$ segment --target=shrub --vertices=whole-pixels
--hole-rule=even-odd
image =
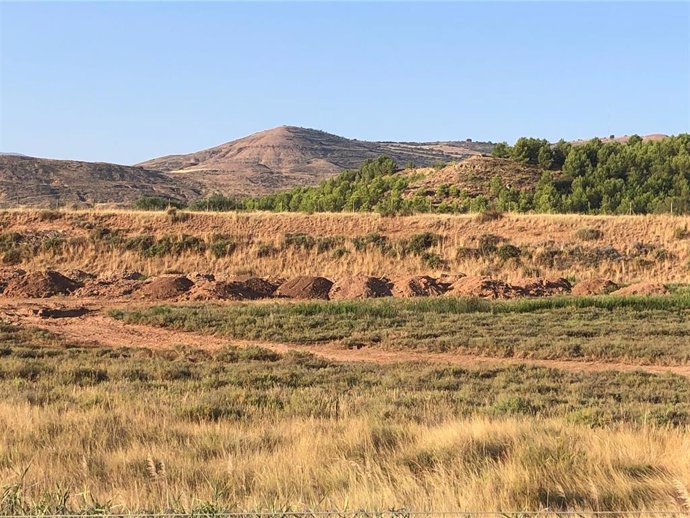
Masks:
[[[494,210],[482,210],[474,219],[475,222],[481,224],[502,219],[504,216],[502,212]]]
[[[603,232],[599,229],[588,227],[579,229],[576,233],[576,237],[581,240],[585,241],[600,240],[603,236]]]
[[[143,196],[134,202],[133,208],[137,210],[156,211],[162,211],[171,208],[179,209],[184,207],[184,204],[178,201],[169,198],[150,196]]]
[[[232,238],[225,236],[216,236],[212,238],[212,241],[208,247],[213,257],[218,258],[226,257],[230,255],[235,251],[236,247],[236,242]]]
[[[506,261],[510,259],[517,258],[521,257],[521,252],[520,248],[511,244],[504,244],[497,249],[497,254],[501,260]]]
[[[179,223],[184,222],[190,219],[191,215],[187,213],[179,211],[177,207],[169,207],[166,212],[168,219],[171,223]]]
[[[690,235],[690,231],[689,233],[687,227],[676,227],[673,234],[675,239],[680,240],[687,239]]]
[[[302,233],[289,233],[284,235],[284,246],[296,248],[304,250],[309,250],[313,248],[316,244],[316,239],[308,234]]]
[[[416,234],[411,237],[404,247],[404,252],[419,255],[433,246],[437,244],[440,240],[440,236],[436,234],[428,232],[425,232],[420,234]]]
[[[492,234],[484,234],[479,237],[478,242],[478,249],[481,255],[485,256],[490,255],[496,252],[499,244],[503,239],[502,237]]]
[[[61,218],[62,214],[56,210],[43,210],[38,213],[38,219],[41,221],[53,221]]]
[[[4,253],[2,263],[8,265],[16,265],[22,263],[22,251],[18,248],[14,248],[9,250]]]
[[[439,255],[435,253],[429,252],[424,252],[421,256],[422,261],[429,267],[434,269],[438,269],[443,268],[447,266],[447,262]]]
[[[269,257],[274,255],[278,252],[277,251],[272,245],[264,244],[260,244],[257,249],[257,257],[260,258]]]

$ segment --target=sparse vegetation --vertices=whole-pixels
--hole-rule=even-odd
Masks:
[[[439,498],[448,498],[448,510],[482,507],[519,508],[597,509],[602,503],[591,488],[604,489],[618,510],[668,509],[680,481],[688,477],[685,422],[690,414],[690,382],[678,376],[612,372],[570,373],[532,367],[462,368],[447,366],[338,364],[298,352],[280,356],[260,348],[239,349],[229,346],[216,351],[197,349],[158,350],[67,347],[33,330],[17,330],[3,324],[0,333],[3,343],[0,385],[4,395],[0,413],[11,426],[0,427],[3,491],[0,508],[4,514],[177,510],[184,511],[275,509],[277,497],[280,508],[304,509],[389,508],[395,505],[422,510],[432,508]],[[559,484],[582,489],[553,502]]]

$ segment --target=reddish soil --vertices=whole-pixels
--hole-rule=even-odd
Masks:
[[[17,276],[8,281],[3,294],[7,296],[20,297],[43,298],[58,295],[65,295],[75,292],[81,285],[75,281],[67,277],[56,271],[47,270],[43,271],[32,272],[25,275]]]
[[[572,289],[571,283],[565,278],[550,279],[540,278],[527,278],[517,284],[521,287],[523,297],[524,296],[533,297],[541,297],[546,296],[561,295],[570,293]]]
[[[397,297],[406,298],[424,296],[437,296],[441,295],[447,291],[449,287],[448,283],[440,282],[433,278],[428,276],[412,276],[410,277],[404,277],[393,280],[392,294]]]
[[[329,294],[329,298],[334,300],[345,299],[355,299],[387,297],[392,295],[390,284],[386,279],[359,274],[359,275],[344,277],[338,280],[331,289]]]
[[[280,286],[276,291],[276,296],[300,299],[328,299],[330,290],[333,286],[333,282],[323,277],[300,276],[289,280]]]
[[[598,278],[578,282],[572,289],[571,293],[574,295],[601,295],[608,294],[618,289],[618,285],[609,279],[603,279]]]
[[[690,378],[690,366],[638,365],[614,362],[583,362],[579,361],[517,358],[500,358],[462,354],[409,351],[386,351],[373,348],[345,349],[336,344],[300,345],[283,343],[248,341],[140,325],[128,324],[102,315],[103,307],[90,307],[88,313],[77,318],[61,318],[57,320],[40,318],[35,312],[13,313],[15,324],[30,325],[42,328],[61,336],[69,342],[101,347],[142,347],[154,349],[173,349],[183,345],[210,350],[221,348],[230,344],[241,347],[258,346],[267,348],[282,354],[292,350],[307,352],[332,361],[345,362],[365,362],[379,364],[389,364],[409,362],[438,363],[462,366],[467,368],[518,365],[529,365],[575,372],[591,372],[614,371],[628,372],[641,371],[659,374],[668,372]],[[14,308],[0,305],[0,315],[11,313]]]
[[[177,276],[172,275],[168,276],[162,276],[154,279],[150,282],[144,285],[139,292],[142,297],[152,300],[165,300],[174,299],[181,296],[192,288],[194,284],[191,280],[184,276]]]
[[[187,298],[190,300],[202,301],[219,300],[252,300],[262,298],[262,295],[253,290],[245,283],[237,281],[214,281],[199,282],[192,287],[187,293]]]
[[[481,277],[472,276],[460,278],[451,285],[449,293],[454,296],[477,297],[495,299],[508,299],[517,297],[523,295],[522,288],[511,285],[503,281],[490,278],[491,277]]]
[[[636,283],[612,292],[615,295],[663,295],[669,292],[667,288],[664,284],[660,283],[640,282],[642,283]]]

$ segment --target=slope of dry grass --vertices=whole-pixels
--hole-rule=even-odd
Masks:
[[[690,217],[654,216],[508,215],[498,219],[483,221],[475,216],[428,215],[390,218],[369,214],[251,214],[183,213],[171,216],[164,213],[126,212],[66,212],[7,211],[0,214],[3,242],[16,238],[39,242],[37,251],[13,258],[6,250],[3,260],[31,269],[44,267],[79,268],[95,272],[130,269],[156,274],[169,270],[210,272],[227,276],[242,274],[285,276],[304,274],[335,276],[350,273],[385,275],[456,272],[472,275],[492,275],[509,281],[526,276],[566,276],[576,279],[602,276],[625,282],[648,280],[667,282],[687,282],[688,274]],[[136,250],[109,245],[101,233],[105,230],[125,237],[148,236],[156,239],[181,240],[188,236],[210,243],[218,235],[234,243],[231,253],[217,258],[208,247],[203,251],[188,249],[160,255],[148,255]],[[400,254],[409,238],[426,232],[438,235],[438,242],[422,253]],[[315,242],[310,248],[288,243],[285,236],[302,233]],[[518,248],[520,256],[501,255],[500,248],[509,245]],[[482,248],[487,241],[497,243],[493,249]],[[357,245],[352,239],[364,239],[365,245]],[[41,244],[47,239],[53,239],[51,247]]]

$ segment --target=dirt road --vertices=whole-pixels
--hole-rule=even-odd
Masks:
[[[168,349],[183,345],[211,350],[217,349],[231,344],[239,347],[260,346],[283,354],[291,350],[309,352],[328,360],[342,362],[366,362],[380,364],[389,364],[407,362],[437,363],[467,367],[495,367],[515,365],[529,365],[575,372],[600,372],[614,370],[624,372],[641,371],[658,374],[670,373],[690,378],[690,366],[637,365],[628,363],[514,358],[502,358],[452,353],[437,353],[417,351],[388,351],[375,348],[347,349],[338,344],[327,343],[315,345],[305,345],[244,340],[127,323],[109,317],[106,313],[108,309],[117,305],[117,301],[107,305],[92,303],[71,303],[70,307],[87,307],[90,311],[87,315],[73,318],[41,318],[35,314],[42,304],[35,301],[16,301],[11,304],[0,304],[0,319],[9,320],[19,324],[30,325],[50,331],[70,342],[96,346],[121,347],[142,347],[154,349]]]

